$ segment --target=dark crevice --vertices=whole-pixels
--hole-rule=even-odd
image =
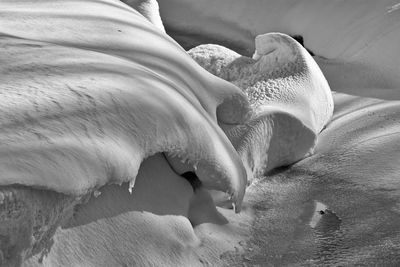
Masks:
[[[203,185],[202,184],[201,180],[198,177],[195,172],[189,171],[182,174],[177,174],[180,176],[184,178],[189,182],[192,187],[194,192]],[[168,164],[173,171],[175,172],[174,168],[172,166],[168,160],[166,155],[164,151],[162,154]]]
[[[180,175],[181,176],[187,180],[191,185],[194,191],[202,186],[202,183],[198,177],[194,172],[188,171],[190,172],[186,172]]]
[[[200,33],[191,32],[174,28],[166,24],[164,24],[165,29],[168,35],[172,37],[176,41],[186,50],[189,50],[199,45],[206,44],[217,44],[223,46],[232,50],[244,56],[251,57],[254,52],[255,46],[244,42],[238,41],[229,40],[220,36],[212,35],[205,35],[204,33]],[[254,37],[248,32],[248,38],[253,39]]]
[[[310,50],[306,47],[304,45],[304,39],[302,35],[292,35],[291,37],[301,44],[309,53],[311,56],[315,56],[315,54]]]

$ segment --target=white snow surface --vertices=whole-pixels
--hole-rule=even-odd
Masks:
[[[220,124],[240,155],[248,173],[248,180],[252,180],[253,176],[261,176],[273,168],[293,163],[312,153],[318,134],[331,118],[333,110],[333,99],[328,83],[316,63],[306,50],[294,39],[284,34],[276,33],[270,33],[257,36],[255,41],[257,49],[253,59],[242,56],[226,48],[216,45],[202,45],[187,51],[199,64],[212,73],[239,86],[246,94],[250,102],[253,113],[249,121],[244,125],[235,126]]]
[[[397,52],[400,41],[400,20],[398,2],[394,0],[336,1],[304,0],[267,0],[257,1],[227,0],[162,0],[160,4],[160,11],[165,26],[175,38],[190,46],[194,46],[200,43],[211,42],[225,45],[248,55],[254,52],[255,46],[253,41],[255,36],[269,32],[280,32],[292,35],[303,35],[305,46],[317,55],[316,59],[331,87],[338,91],[362,96],[383,98],[391,100],[395,99],[399,100],[400,76],[400,56]]]
[[[246,176],[239,157],[231,144],[217,124],[217,120],[224,123],[235,124],[245,121],[248,111],[248,102],[244,94],[235,86],[206,72],[191,59],[182,48],[163,32],[157,29],[139,13],[118,1],[1,1],[0,6],[3,14],[0,19],[1,49],[2,101],[0,105],[1,121],[0,184],[6,185],[15,183],[40,187],[78,196],[108,183],[118,183],[130,181],[132,186],[140,165],[144,159],[158,152],[167,152],[197,167],[196,173],[206,186],[230,193],[239,210],[245,188]]]
[[[78,195],[92,189],[97,196],[75,208],[73,218],[54,231],[54,244],[44,251],[43,263],[37,263],[42,255],[38,254],[25,261],[24,266],[195,266],[334,265],[341,266],[364,265],[397,266],[400,262],[400,233],[398,225],[400,212],[399,153],[400,102],[400,90],[398,45],[400,40],[397,1],[359,1],[269,0],[253,2],[234,0],[160,0],[161,16],[167,31],[184,44],[199,44],[210,39],[250,55],[254,52],[254,37],[267,32],[282,32],[293,35],[301,34],[327,79],[332,89],[349,94],[333,93],[335,107],[332,119],[320,134],[313,155],[255,182],[247,188],[240,215],[222,207],[216,210],[209,193],[203,188],[195,192],[176,170],[194,170],[193,163],[178,165],[179,159],[198,151],[190,160],[205,159],[206,163],[198,165],[197,175],[211,187],[235,192],[245,184],[245,168],[240,168],[240,157],[218,126],[244,124],[253,108],[240,89],[202,71],[160,28],[147,22],[155,12],[149,1],[138,1],[145,3],[143,16],[117,1],[4,1],[0,1],[0,61],[2,97],[1,108],[1,168],[20,174],[35,173],[37,178],[25,176],[18,178],[26,184],[49,183],[48,188]],[[221,61],[213,64],[213,71],[219,71],[238,54],[220,47]],[[154,125],[164,122],[164,128],[139,133],[137,124]],[[0,189],[0,205],[18,207]],[[166,161],[160,153],[173,143],[181,144],[181,150],[171,149]],[[286,127],[296,127],[295,123],[306,124],[300,117],[293,117],[293,125],[288,119]],[[9,250],[0,253],[2,263],[11,255]],[[54,167],[54,177],[40,177]],[[129,195],[129,183],[136,175],[136,183]],[[209,172],[216,174],[217,180],[209,179]],[[182,133],[178,136],[167,135],[170,131]],[[121,172],[130,176],[119,180]],[[128,181],[121,185],[101,185]],[[165,140],[163,146],[153,140]],[[219,177],[224,186],[216,186]],[[44,162],[49,170],[39,168]],[[112,170],[109,177],[104,169]],[[1,184],[8,184],[5,177]]]

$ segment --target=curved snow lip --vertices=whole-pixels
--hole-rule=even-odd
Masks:
[[[267,85],[269,95],[269,99],[263,103],[279,104],[285,105],[286,110],[293,108],[292,114],[301,118],[302,121],[318,134],[328,122],[332,116],[334,108],[332,94],[329,85],[319,67],[315,61],[303,46],[290,36],[280,33],[267,33],[269,34],[258,35],[255,41],[256,50],[253,58],[257,59],[259,63],[257,67],[264,76],[264,80],[272,80],[282,87],[280,94],[274,92],[273,85]]]
[[[239,88],[208,73],[200,67],[169,37],[157,29],[141,15],[118,2],[109,3],[105,9],[103,1],[90,0],[81,2],[69,1],[14,2],[2,2],[0,6],[4,11],[0,20],[0,32],[4,35],[0,39],[3,100],[0,106],[1,117],[0,148],[1,185],[18,184],[48,189],[75,196],[84,195],[106,184],[128,182],[133,186],[141,161],[158,152],[167,152],[180,158],[196,168],[196,174],[206,187],[228,192],[239,212],[246,185],[246,173],[237,152],[217,124],[217,119],[229,124],[243,123],[248,117],[249,107],[248,101]]]
[[[252,108],[251,116],[246,123],[239,125],[231,125],[220,122],[220,126],[228,137],[240,155],[247,172],[248,179],[261,176],[276,167],[291,164],[311,154],[316,143],[318,134],[329,121],[333,112],[333,101],[329,85],[316,63],[306,50],[293,37],[280,33],[269,33],[255,37],[256,52],[252,58],[244,57],[226,48],[216,45],[202,45],[190,50],[189,54],[203,67],[215,75],[233,83],[239,87],[246,93]]]

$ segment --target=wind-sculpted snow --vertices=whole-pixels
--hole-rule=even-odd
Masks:
[[[253,114],[249,122],[244,125],[235,126],[220,124],[241,156],[248,173],[248,177],[264,175],[268,171],[278,166],[287,165],[299,160],[311,152],[316,142],[317,136],[330,119],[333,111],[333,101],[329,86],[318,66],[306,50],[297,42],[287,35],[276,33],[270,33],[256,37],[256,51],[252,59],[247,57],[241,56],[235,52],[217,45],[202,45],[190,50],[189,54],[201,65],[212,73],[239,86],[247,95],[253,110]]]
[[[138,7],[146,17],[120,2],[114,1],[50,1],[2,1],[0,5],[2,12],[0,20],[1,101],[0,159],[3,212],[1,234],[7,237],[2,243],[1,261],[5,264],[17,265],[31,255],[41,252],[43,256],[51,250],[51,238],[59,225],[72,228],[91,224],[100,215],[108,218],[119,214],[108,214],[108,208],[98,213],[98,206],[107,206],[108,192],[117,191],[121,201],[136,204],[120,205],[120,213],[130,209],[186,216],[194,226],[209,221],[227,223],[226,219],[218,213],[206,188],[227,192],[235,206],[236,212],[240,210],[248,174],[261,173],[278,165],[291,163],[303,157],[314,145],[316,135],[329,118],[332,106],[328,100],[327,112],[321,110],[321,120],[312,101],[301,103],[301,99],[314,95],[313,91],[295,91],[309,86],[301,79],[322,80],[323,86],[328,86],[321,73],[308,77],[309,60],[304,49],[286,36],[276,34],[272,36],[272,45],[279,45],[276,53],[263,55],[255,67],[245,66],[241,71],[244,75],[253,70],[251,86],[292,74],[295,80],[290,84],[285,81],[274,88],[277,98],[258,88],[245,94],[236,86],[210,74],[195,63],[179,45],[166,35],[151,14],[152,8]],[[177,176],[187,171],[195,171],[201,182],[201,187],[191,191],[184,179]],[[132,192],[132,198],[123,196],[122,189]],[[271,73],[267,68],[276,63],[276,70]],[[136,176],[142,177],[140,185],[135,186]],[[286,86],[293,86],[294,90],[290,94]],[[179,198],[167,194],[177,191]],[[146,254],[138,248],[135,255]],[[257,41],[260,51],[265,44]],[[330,90],[316,87],[309,90]],[[277,57],[277,61],[269,59],[271,55]],[[282,47],[278,42],[288,40]],[[174,184],[177,189],[166,189]],[[48,191],[58,192],[54,197]],[[122,187],[109,186],[122,183]],[[29,199],[42,199],[30,203]],[[268,157],[268,167],[263,160]],[[98,200],[89,197],[92,193]]]
[[[246,182],[246,173],[240,158],[229,140],[218,126],[217,122],[235,125],[246,120],[249,111],[248,100],[239,88],[208,73],[195,63],[179,45],[134,10],[117,1],[50,1],[1,1],[0,32],[0,89],[1,93],[0,114],[0,185],[4,187],[12,185],[18,185],[55,191],[79,200],[105,185],[129,182],[127,189],[131,191],[143,160],[163,151],[173,168],[177,159],[182,160],[186,169],[194,169],[204,187],[227,192],[239,212],[244,193]],[[45,205],[26,215],[18,214],[19,209],[30,209],[19,190],[9,194],[7,188],[1,196],[5,201],[4,220],[11,220],[11,224],[2,224],[1,235],[9,237],[22,230],[34,239],[3,239],[1,259],[5,264],[15,263],[35,253],[59,222],[54,217],[61,217],[67,208],[58,207],[51,220],[34,224],[21,224],[16,228],[17,222],[34,220],[49,208]],[[15,217],[7,214],[9,208],[16,211]],[[51,229],[43,234],[38,234],[39,229]],[[153,169],[159,165],[154,161]]]
[[[258,34],[277,30],[291,34],[303,34],[306,48],[314,52],[333,89],[384,98],[400,99],[398,65],[398,5],[388,1],[339,2],[301,1],[262,1],[260,6],[244,1],[180,1],[166,0],[159,3],[167,31],[173,26],[181,26],[175,33],[199,42],[205,37],[235,45],[238,51],[256,52],[252,60],[220,46],[200,46],[189,53],[198,63],[220,79],[203,70],[184,50],[163,32],[154,1],[123,1],[139,10],[142,15],[117,0],[46,0],[42,1],[4,0],[0,2],[0,94],[0,266],[208,266],[363,265],[398,266],[400,262],[399,133],[400,104],[397,102],[333,93],[335,108],[331,121],[332,103],[329,88],[318,67],[306,51],[289,36],[274,33],[253,38]],[[208,188],[230,193],[240,214],[215,205]],[[269,172],[268,176],[254,180],[244,195],[246,179],[294,161],[294,165]],[[181,174],[193,170],[201,181],[192,186]],[[313,154],[303,158],[314,147]]]
[[[230,192],[238,205],[243,197],[245,179],[239,159],[230,143],[216,124],[217,119],[222,122],[235,124],[244,120],[247,112],[247,100],[236,87],[207,73],[194,63],[179,46],[163,33],[158,31],[140,15],[122,4],[111,2],[88,1],[80,2],[68,1],[3,2],[0,31],[2,35],[1,46],[3,100],[0,109],[2,113],[2,130],[1,184],[19,183],[52,189],[60,192],[79,195],[109,182],[134,182],[134,178],[143,159],[157,152],[168,152],[197,166],[197,174],[205,185]]]

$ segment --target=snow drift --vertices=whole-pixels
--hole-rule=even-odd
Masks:
[[[245,122],[249,110],[247,98],[237,87],[208,73],[195,63],[180,46],[136,11],[117,1],[1,1],[0,48],[2,100],[0,106],[1,118],[0,165],[2,170],[0,185],[7,186],[15,184],[54,191],[78,199],[90,194],[106,184],[129,182],[129,191],[133,186],[141,163],[145,159],[161,151],[169,158],[179,159],[189,168],[193,168],[205,187],[227,192],[239,212],[246,184],[246,174],[240,159],[232,145],[217,124],[217,120],[223,123],[234,124]],[[43,244],[41,237],[31,239],[13,239],[4,242],[3,246],[11,250],[3,257],[5,261],[25,258],[37,250],[32,248]],[[23,206],[26,201],[16,193],[4,193],[5,202]],[[23,230],[16,228],[11,229],[12,224],[0,230],[7,236]],[[21,226],[28,236],[37,234],[30,224]],[[4,217],[15,223],[22,218]],[[44,205],[40,212],[47,210]],[[38,214],[32,213],[33,220]]]
[[[8,90],[1,107],[3,128],[2,143],[7,154],[1,161],[3,172],[0,184],[18,183],[48,188],[59,192],[79,195],[109,182],[133,181],[142,159],[159,152],[170,152],[198,167],[197,173],[203,183],[231,193],[238,205],[243,197],[245,179],[240,161],[229,142],[215,123],[217,119],[222,122],[235,124],[245,120],[248,111],[247,100],[238,88],[207,73],[191,60],[183,50],[166,35],[156,29],[138,13],[122,4],[114,1],[107,3],[91,1],[81,3],[60,1],[22,2],[3,2],[1,24],[3,54],[2,86]],[[79,31],[74,26],[79,19]]]
[[[254,50],[253,38],[259,34],[278,31],[291,35],[303,35],[305,46],[315,54],[315,59],[326,77],[332,90],[349,94],[334,93],[335,109],[332,120],[322,132],[312,156],[290,167],[277,170],[247,189],[245,203],[252,207],[255,215],[248,215],[252,224],[248,230],[251,236],[243,247],[244,252],[237,256],[231,252],[229,264],[245,262],[251,265],[263,265],[267,262],[276,266],[295,265],[399,265],[399,179],[399,103],[400,95],[400,80],[399,75],[400,57],[397,51],[400,40],[399,23],[399,4],[395,1],[288,1],[267,0],[250,3],[246,1],[191,1],[166,0],[159,3],[166,31],[188,49],[202,43],[221,44],[250,57]],[[333,220],[329,222],[321,211]]]
[[[297,161],[314,145],[316,135],[330,117],[332,110],[329,87],[315,64],[309,69],[312,60],[301,46],[287,36],[275,35],[258,44],[261,59],[254,71],[266,73],[273,62],[263,49],[269,39],[278,38],[268,46],[286,39],[289,45],[273,55],[284,64],[296,65],[298,59],[306,64],[301,68],[302,76],[284,89],[274,88],[281,96],[259,104],[263,97],[255,99],[253,93],[245,95],[239,88],[208,73],[193,61],[184,50],[165,34],[157,16],[155,2],[140,2],[137,7],[147,18],[119,1],[2,1],[1,6],[0,32],[2,88],[0,150],[2,196],[5,212],[12,210],[15,215],[5,215],[1,231],[7,237],[1,259],[4,264],[18,265],[25,259],[39,252],[44,255],[50,251],[51,238],[59,225],[69,228],[89,224],[99,215],[110,217],[106,211],[98,212],[98,206],[107,206],[108,193],[111,184],[119,184],[134,195],[125,199],[130,210],[143,210],[160,213],[169,211],[173,214],[188,217],[194,226],[208,220],[224,220],[218,213],[206,188],[227,192],[237,211],[240,211],[247,177],[242,161],[260,174],[268,169],[260,158],[268,155],[269,168],[293,162],[294,158],[278,155],[278,150],[286,156],[294,152]],[[195,171],[203,186],[193,192],[178,175],[186,171]],[[300,102],[303,93],[320,98],[327,108],[320,112],[312,99]],[[311,132],[309,140],[301,145],[303,150],[298,152],[290,146],[305,138],[301,134]],[[177,201],[161,191],[176,184],[175,192],[180,196]],[[307,91],[305,81],[315,79],[316,87]],[[139,176],[146,185],[135,189],[135,180]],[[226,131],[240,153],[241,159],[220,126]],[[286,144],[286,138],[291,139],[291,132],[300,138]],[[272,138],[263,134],[272,130],[278,137]],[[164,183],[163,190],[148,189]],[[46,190],[60,193],[46,197]],[[317,73],[315,77],[307,76],[311,69]],[[244,127],[248,128],[238,136],[234,135]],[[28,203],[30,198],[45,200]],[[237,145],[244,140],[252,145]],[[255,100],[251,108],[247,98]],[[148,199],[158,195],[156,203]],[[90,200],[91,193],[100,200]],[[269,151],[270,143],[278,145]],[[297,76],[296,73],[277,73]],[[287,131],[284,139],[278,136]],[[257,115],[249,121],[252,112]],[[278,102],[286,97],[288,102]],[[262,75],[252,79],[260,80]],[[127,1],[131,5],[138,3]]]
[[[256,36],[256,51],[252,59],[238,54],[233,51],[217,45],[202,45],[192,49],[188,52],[199,64],[212,73],[239,86],[246,94],[250,102],[253,113],[246,125],[233,126],[219,123],[241,156],[246,168],[249,181],[254,175],[259,177],[276,167],[290,164],[301,159],[306,155],[311,153],[319,133],[330,119],[333,111],[333,102],[329,86],[318,66],[307,51],[296,41],[287,35],[275,33]]]
[[[194,170],[206,187],[231,192],[239,210],[247,173],[267,170],[287,160],[300,158],[314,145],[316,136],[329,118],[332,106],[325,82],[314,62],[289,36],[267,35],[265,39],[274,41],[258,51],[254,60],[217,46],[199,47],[192,56],[209,71],[238,85],[242,90],[209,74],[194,63],[178,45],[163,33],[155,1],[123,1],[139,10],[144,16],[117,1],[3,1],[0,5],[1,59],[2,122],[0,156],[2,167],[0,201],[1,265],[20,265],[25,258],[24,266],[80,266],[167,265],[171,266],[238,265],[245,261],[252,265],[277,264],[398,264],[398,158],[398,102],[362,98],[334,93],[335,110],[333,120],[321,133],[313,155],[289,168],[270,173],[268,178],[256,180],[247,190],[240,215],[220,207],[216,209],[209,192],[202,186],[194,189],[178,174]],[[159,3],[167,31],[183,44],[192,46],[211,39],[248,56],[254,52],[254,36],[273,31],[304,35],[305,46],[317,54],[316,58],[334,89],[356,94],[400,99],[398,92],[397,19],[398,6],[389,1],[371,2],[322,3],[315,1],[262,1],[259,6],[237,1],[184,1],[165,0]],[[271,93],[264,98],[254,94],[260,91],[272,92],[264,75],[271,75],[269,58],[292,62],[280,45],[273,51],[267,47],[279,43],[273,36],[293,44],[313,74],[309,77],[300,71],[297,80],[284,79],[284,84],[311,86],[304,99],[287,87],[288,103]],[[299,136],[290,136],[290,130],[302,133],[310,141],[298,144]],[[247,144],[238,135],[251,133]],[[320,84],[312,84],[307,77],[315,78]]]

